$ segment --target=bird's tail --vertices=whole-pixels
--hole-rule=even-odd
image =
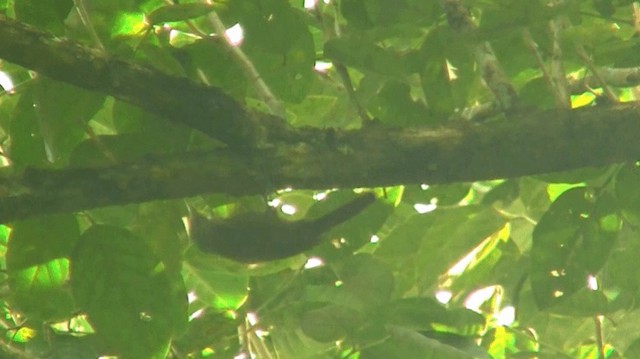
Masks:
[[[313,226],[317,231],[317,233],[322,233],[348,220],[357,215],[374,202],[376,197],[373,193],[370,192],[365,194],[361,195],[335,210],[313,221]]]

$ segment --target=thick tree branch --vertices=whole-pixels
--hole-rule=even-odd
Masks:
[[[57,79],[89,89],[104,92],[174,121],[200,130],[229,144],[229,150],[177,154],[107,167],[54,170],[32,169],[0,179],[0,222],[4,223],[43,214],[76,211],[105,206],[183,197],[215,192],[237,195],[263,194],[284,187],[319,189],[339,187],[367,187],[419,183],[431,184],[513,177],[635,160],[640,154],[640,106],[631,104],[570,110],[555,110],[512,114],[510,121],[491,121],[482,125],[462,121],[439,128],[392,128],[374,124],[357,131],[292,129],[281,119],[247,111],[235,101],[217,89],[197,85],[185,79],[169,76],[152,69],[127,63],[37,31],[28,26],[0,17],[0,57]],[[239,147],[251,147],[250,156]]]
[[[263,194],[278,188],[320,189],[340,187],[368,187],[418,183],[433,184],[523,176],[636,160],[640,155],[640,106],[636,104],[623,104],[612,107],[594,107],[577,110],[555,110],[525,115],[519,121],[497,121],[481,125],[468,123],[435,129],[424,128],[394,129],[382,126],[373,126],[357,131],[331,131],[321,138],[313,131],[308,134],[308,142],[295,145],[283,145],[254,152],[255,158],[249,162],[230,151],[176,154],[132,164],[93,168],[58,170],[29,169],[19,176],[7,178],[0,184],[0,190],[11,193],[18,187],[24,194],[0,199],[0,223],[48,213],[69,212],[104,206],[192,196],[204,193],[220,192],[235,195]]]

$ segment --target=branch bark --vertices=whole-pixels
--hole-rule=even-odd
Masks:
[[[438,128],[393,129],[383,126],[374,126],[356,131],[307,131],[308,141],[292,145],[279,145],[255,152],[251,161],[229,150],[178,154],[147,159],[142,162],[103,167],[56,170],[29,169],[17,176],[7,177],[0,184],[0,191],[12,193],[16,187],[24,194],[0,198],[0,223],[48,213],[69,212],[105,206],[184,197],[216,192],[238,195],[264,194],[279,188],[320,189],[342,187],[368,187],[426,183],[433,184],[515,177],[630,161],[640,157],[640,106],[634,103],[574,110],[556,110],[527,114],[517,121],[497,121],[481,125],[469,124]]]
[[[237,195],[263,194],[284,187],[315,189],[342,187],[368,187],[425,183],[433,184],[524,176],[634,160],[640,156],[640,106],[635,103],[570,110],[531,111],[511,114],[510,121],[492,121],[482,124],[455,122],[439,128],[392,128],[376,124],[352,131],[308,128],[292,129],[281,119],[248,111],[218,89],[205,87],[143,67],[107,57],[65,40],[55,39],[28,26],[0,17],[0,57],[68,83],[109,94],[179,123],[198,129],[229,144],[229,149],[206,152],[190,152],[147,158],[139,162],[89,168],[73,168],[57,170],[31,169],[0,178],[0,222],[4,223],[39,215],[162,199],[179,198],[215,192]],[[260,147],[253,144],[260,140],[265,140]]]

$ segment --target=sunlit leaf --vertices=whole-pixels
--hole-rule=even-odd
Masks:
[[[139,34],[145,29],[144,14],[140,13],[121,13],[116,19],[112,31],[113,35],[116,36],[120,35],[123,36],[131,36]]]
[[[38,219],[15,223],[11,232],[6,257],[9,283],[16,306],[34,319],[45,320],[61,320],[70,316],[73,309],[73,302],[66,286],[69,276],[69,256],[74,245],[78,239],[79,233],[78,225],[74,216],[66,215],[62,216],[50,216]],[[43,303],[42,298],[48,298]]]

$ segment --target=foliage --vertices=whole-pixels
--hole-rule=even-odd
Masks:
[[[0,226],[5,280],[2,349],[7,357],[86,358],[110,354],[125,358],[229,358],[243,352],[262,358],[639,358],[640,282],[635,275],[640,219],[640,165],[615,164],[602,167],[509,179],[436,185],[401,184],[355,191],[375,191],[379,200],[356,218],[333,229],[322,244],[306,254],[284,260],[248,266],[203,253],[190,244],[182,219],[190,207],[222,218],[236,212],[265,210],[262,197],[232,197],[213,187],[214,194],[45,216]],[[456,120],[465,108],[495,100],[472,49],[481,42],[489,42],[525,108],[546,109],[556,106],[554,91],[545,86],[546,76],[522,34],[529,31],[544,62],[552,60],[554,44],[564,48],[564,70],[585,77],[587,67],[637,67],[638,43],[631,0],[557,1],[475,0],[464,1],[477,27],[472,35],[455,31],[441,6],[454,1],[397,0],[348,0],[319,2],[305,9],[301,0],[228,0],[212,2],[144,0],[15,0],[0,2],[0,11],[9,17],[126,60],[222,89],[250,109],[278,114],[280,103],[288,123],[296,127],[356,129],[362,126],[434,127]],[[5,169],[88,167],[142,159],[154,155],[221,146],[201,133],[143,111],[120,100],[35,74],[15,64],[0,60],[0,70],[14,82],[0,97],[0,130]],[[286,220],[300,220],[328,212],[339,199],[352,196],[353,189],[276,189],[266,195]],[[241,47],[230,47],[216,28],[214,14],[228,27],[239,23],[243,31]],[[573,107],[597,105],[605,85],[590,91],[572,91]],[[568,21],[561,38],[555,40],[548,30],[550,22]],[[3,182],[0,201],[21,191]],[[615,93],[621,99],[634,98],[631,84]],[[493,112],[482,121],[515,120]],[[322,258],[322,265],[314,267],[306,258]],[[592,57],[587,62],[576,49],[585,49]],[[266,183],[269,164],[259,164]],[[292,170],[304,174],[313,162]],[[480,166],[470,153],[467,165]],[[96,196],[111,196],[110,188]],[[66,200],[52,196],[52,203]]]

